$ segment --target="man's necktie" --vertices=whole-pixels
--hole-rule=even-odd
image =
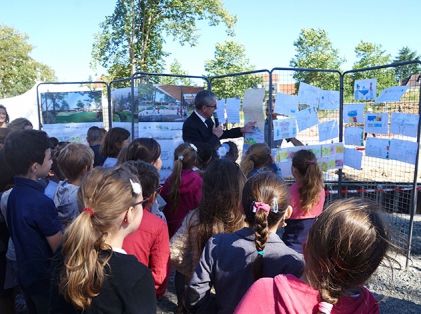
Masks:
[[[205,124],[206,124],[208,128],[212,129],[213,125],[213,122],[211,118],[209,118],[205,120]]]

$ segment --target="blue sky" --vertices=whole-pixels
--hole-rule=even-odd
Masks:
[[[295,1],[265,0],[232,0],[224,2],[228,11],[237,16],[238,20],[235,30],[236,40],[244,45],[251,63],[258,69],[288,66],[295,53],[293,43],[297,38],[302,28],[311,27],[325,29],[335,48],[339,49],[339,54],[347,60],[344,69],[350,69],[354,61],[354,47],[362,40],[381,44],[383,48],[394,57],[401,47],[406,46],[421,53],[421,36],[419,36],[419,14],[421,7],[421,0],[403,0],[399,1],[383,0],[362,1],[306,0]],[[41,0],[0,0],[0,23],[13,27],[29,36],[29,41],[34,47],[32,55],[35,59],[52,67],[60,81],[86,80],[90,74],[94,75],[89,65],[91,58],[91,49],[95,33],[99,32],[99,23],[103,21],[105,16],[112,14],[116,1],[106,0],[69,0],[65,1]],[[165,49],[172,54],[168,57],[167,64],[171,63],[176,58],[190,75],[200,75],[204,73],[204,61],[213,58],[215,44],[227,39],[223,27],[212,28],[201,22],[199,44],[195,47],[181,47],[168,38]]]

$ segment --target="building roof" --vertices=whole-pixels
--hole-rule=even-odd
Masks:
[[[181,101],[182,95],[187,94],[197,94],[199,91],[204,90],[204,87],[187,86],[173,85],[157,85],[155,87],[164,93],[173,98],[179,101]]]

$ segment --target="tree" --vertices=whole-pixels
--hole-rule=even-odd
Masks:
[[[198,33],[196,25],[198,20],[207,20],[212,27],[222,22],[231,31],[236,19],[224,9],[221,0],[192,0],[188,1],[172,0],[118,0],[112,16],[107,16],[105,20],[100,26],[102,30],[97,36],[92,53],[93,60],[108,70],[110,78],[127,77],[138,71],[151,72],[160,72],[163,68],[163,59],[167,54],[163,48],[165,41],[164,36],[169,35],[182,44],[194,45],[197,41]]]
[[[0,25],[0,98],[16,96],[25,92],[31,88],[35,84],[37,80],[54,80],[54,71],[46,65],[40,63],[31,58],[30,54],[33,48],[28,42],[28,36],[20,33],[16,30],[10,27]]]
[[[333,46],[325,30],[309,28],[310,29],[302,29],[297,40],[294,43],[296,53],[290,62],[290,66],[296,68],[323,69],[336,70],[340,70],[340,67],[345,60],[338,55],[338,50],[333,48]],[[339,87],[339,75],[334,73],[312,72],[305,71],[303,72],[298,71],[293,74],[294,79],[325,89],[333,89],[337,90]]]
[[[224,42],[216,44],[214,56],[214,60],[208,60],[205,64],[205,70],[208,76],[212,76],[223,75],[231,73],[236,73],[250,71],[254,70],[254,66],[250,65],[249,60],[246,56],[245,49],[242,45],[232,40],[229,40]],[[249,88],[255,87],[262,82],[261,78],[254,75],[242,75],[240,76],[223,78],[212,80],[212,91],[220,98],[240,97],[244,95],[245,90]]]
[[[192,83],[190,79],[189,78],[177,77],[162,77],[161,80],[161,84],[172,85],[179,85],[190,86]],[[170,74],[181,75],[188,75],[186,71],[183,70],[181,64],[175,59],[173,63],[170,66]]]
[[[368,42],[361,41],[354,49],[356,56],[356,61],[353,66],[353,69],[362,69],[370,67],[385,65],[391,63],[391,56],[384,51],[381,45],[376,44]],[[395,85],[395,79],[394,70],[391,68],[386,68],[382,69],[372,70],[366,71],[353,73],[352,78],[352,82],[351,86],[353,87],[355,80],[364,79],[368,79],[373,78],[377,79],[377,90],[379,91],[385,88]]]
[[[408,78],[413,74],[420,73],[421,69],[420,65],[418,64],[412,64],[408,65],[399,67],[396,68],[396,80],[399,81],[400,85],[402,84],[402,81]],[[420,61],[420,57],[417,53],[416,51],[412,51],[406,46],[399,50],[398,54],[393,61],[393,63],[408,61]]]

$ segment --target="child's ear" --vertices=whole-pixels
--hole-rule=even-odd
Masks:
[[[291,205],[288,205],[288,206],[284,214],[283,219],[284,220],[286,220],[290,218],[292,214],[292,212],[293,210]]]

